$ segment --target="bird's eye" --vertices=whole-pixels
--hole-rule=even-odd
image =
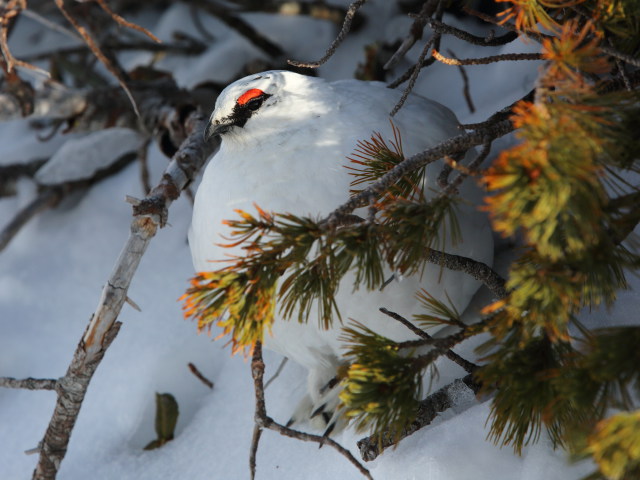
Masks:
[[[255,111],[260,108],[260,107],[264,101],[264,97],[257,97],[253,99],[252,99],[246,103],[246,107],[251,111]]]

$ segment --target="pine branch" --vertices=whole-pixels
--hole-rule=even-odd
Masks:
[[[397,313],[389,311],[385,308],[378,308],[381,312],[398,321],[418,336],[429,342],[434,342],[434,338],[423,330],[417,327],[411,322]],[[465,359],[450,349],[445,352],[446,357],[464,369],[469,374],[477,370],[478,366],[475,364]]]
[[[487,137],[495,139],[514,131],[514,125],[508,120],[503,120],[488,127],[453,137],[431,148],[406,159],[374,183],[358,194],[353,196],[346,202],[331,213],[320,223],[327,228],[331,228],[345,216],[351,214],[355,209],[369,205],[372,198],[377,198],[393,184],[410,172],[420,168],[441,158],[446,155],[465,150],[485,142]]]
[[[262,356],[262,347],[261,342],[257,341],[254,346],[251,367],[252,375],[254,382],[256,404],[254,433],[250,453],[250,460],[251,478],[255,478],[256,455],[261,434],[261,429],[268,429],[276,431],[282,435],[304,441],[317,442],[320,446],[327,445],[335,449],[346,458],[369,480],[374,480],[370,473],[349,451],[327,436],[314,435],[292,429],[276,422],[267,415],[264,393],[264,387],[263,383],[265,366]]]
[[[470,389],[476,395],[482,386],[474,381],[472,374],[468,374],[467,376],[448,385],[435,392],[420,402],[419,406],[416,413],[416,418],[405,428],[399,432],[395,431],[388,431],[384,432],[379,435],[366,437],[357,442],[363,461],[371,461],[375,459],[387,448],[396,444],[401,440],[414,433],[418,430],[430,424],[436,417],[440,413],[445,411],[454,406],[455,393],[458,392],[463,385]]]

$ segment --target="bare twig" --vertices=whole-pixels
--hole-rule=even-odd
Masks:
[[[149,169],[148,168],[148,148],[150,143],[150,139],[149,139],[143,143],[138,151],[137,157],[139,162],[140,172],[140,178],[142,186],[143,191],[145,195],[149,193],[151,189]]]
[[[204,143],[201,135],[207,120],[201,114],[194,112],[185,121],[185,130],[189,135],[174,156],[166,170],[161,182],[134,210],[135,217],[132,222],[130,235],[103,290],[97,309],[80,341],[66,374],[59,382],[57,403],[43,440],[38,463],[33,476],[34,480],[53,480],[66,453],[68,443],[90,381],[101,360],[120,327],[117,318],[125,302],[129,286],[148,245],[160,226],[166,225],[166,213],[169,206],[178,196],[187,183],[191,181],[217,145]]]
[[[108,14],[109,14],[114,21],[123,27],[132,29],[142,33],[148,37],[152,40],[157,43],[161,43],[161,40],[154,35],[148,30],[141,26],[128,21],[110,9],[108,5],[105,0],[95,0],[102,9]]]
[[[8,45],[8,37],[11,27],[21,13],[27,9],[27,5],[26,0],[10,0],[7,2],[3,2],[0,14],[0,47],[4,60],[2,63],[2,68],[8,78],[14,73],[14,67],[21,67],[36,71],[48,77],[49,73],[35,66],[15,58],[11,52]]]
[[[425,340],[434,341],[433,337],[423,330],[417,327],[408,320],[397,313],[389,311],[385,308],[380,308],[379,310],[386,315],[396,320],[406,327],[418,336]],[[477,365],[465,359],[450,349],[445,352],[446,357],[461,367],[468,373],[472,373],[479,369]]]
[[[367,0],[357,0],[350,4],[350,5],[345,16],[343,25],[341,30],[336,38],[329,47],[324,56],[319,61],[306,63],[293,60],[289,60],[287,61],[290,65],[303,68],[316,68],[325,63],[331,58],[350,30],[354,16],[358,10]]]
[[[604,45],[600,45],[599,49],[615,58],[623,61],[637,67],[640,67],[640,59],[627,54],[621,52],[612,47]]]
[[[50,20],[36,12],[34,10],[26,9],[21,12],[21,14],[46,27],[53,31],[60,33],[68,37],[78,41],[82,42],[82,38],[78,34],[71,30],[61,25]]]
[[[288,361],[288,357],[284,357],[280,363],[276,371],[266,383],[265,383],[264,387],[265,391],[269,386],[280,374]]]
[[[486,37],[481,37],[473,35],[465,31],[446,24],[438,20],[431,18],[426,20],[428,25],[436,32],[443,34],[449,34],[474,45],[491,47],[505,45],[517,39],[519,35],[516,31],[511,31],[499,37],[492,36]]]
[[[55,4],[67,20],[75,29],[80,35],[89,47],[92,52],[117,80],[122,89],[124,90],[138,118],[140,115],[137,104],[126,83],[120,72],[116,69],[112,63],[102,51],[88,29],[80,24],[76,18],[65,8],[64,0],[55,0]]]
[[[433,37],[426,42],[416,63],[410,76],[408,85],[406,87],[400,99],[393,109],[390,113],[391,118],[398,112],[405,102],[414,87],[418,77],[421,69],[423,66],[427,55],[434,42],[435,37]]]
[[[427,0],[424,3],[420,11],[409,30],[409,34],[403,41],[397,50],[383,67],[386,70],[393,68],[406,54],[417,41],[421,39],[423,35],[423,31],[428,19],[435,11],[440,0]]]
[[[18,379],[7,377],[0,377],[0,387],[20,389],[37,390],[55,390],[58,384],[58,380],[48,379],[38,379],[32,378]]]
[[[449,195],[455,193],[457,188],[467,176],[476,173],[479,167],[489,155],[491,147],[491,139],[486,138],[481,151],[471,163],[467,166],[462,166],[458,167],[455,163],[450,164],[450,168],[455,168],[460,170],[459,174],[452,182],[445,186],[442,193],[444,195]]]
[[[509,118],[515,105],[522,101],[532,101],[535,94],[535,89],[529,92],[520,99],[505,107],[493,114],[485,121],[473,124],[462,124],[461,127],[467,130],[480,130],[492,127],[494,125]]]
[[[193,3],[206,12],[216,17],[232,29],[247,39],[255,46],[272,58],[284,57],[284,52],[281,47],[269,39],[240,17],[234,14],[227,8],[219,4],[204,0],[193,0]]]
[[[259,341],[254,346],[251,369],[254,382],[256,405],[255,417],[256,425],[254,432],[250,455],[250,466],[253,479],[255,474],[255,459],[259,440],[261,433],[257,430],[266,429],[274,430],[282,435],[304,441],[308,441],[330,446],[339,452],[346,458],[368,479],[373,480],[369,472],[349,451],[327,436],[316,435],[298,431],[277,423],[267,415],[264,393],[264,387],[263,383],[265,366],[262,356],[262,347]]]
[[[458,65],[463,81],[463,94],[471,114],[475,112],[475,108],[470,94],[469,81],[468,77],[464,68],[462,65]],[[450,56],[457,60],[457,58],[453,51],[449,49],[448,52]]]
[[[540,60],[544,60],[543,55],[538,53],[523,53],[501,54],[487,57],[468,59],[457,59],[445,57],[436,50],[434,49],[431,54],[439,61],[448,65],[482,65],[504,61]]]
[[[214,383],[204,376],[194,364],[190,362],[189,364],[188,362],[188,367],[192,374],[197,378],[204,384],[211,389],[215,388],[214,387]]]
[[[468,388],[476,395],[480,389],[480,384],[474,381],[472,373],[459,380],[457,380],[435,392],[420,402],[415,419],[410,425],[404,428],[399,432],[393,431],[385,432],[378,436],[372,436],[361,439],[357,443],[360,450],[361,456],[364,461],[371,461],[378,457],[384,449],[396,444],[402,439],[414,433],[418,430],[428,425],[434,420],[438,413],[445,411],[454,406],[454,399],[455,395],[464,385]]]

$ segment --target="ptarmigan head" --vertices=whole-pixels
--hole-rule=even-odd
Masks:
[[[204,133],[205,141],[215,135],[222,135],[225,141],[235,142],[260,141],[261,137],[289,129],[299,122],[303,122],[309,118],[323,115],[330,107],[329,95],[331,90],[330,85],[323,80],[301,75],[287,71],[267,71],[240,79],[226,87],[217,98],[214,110]]]

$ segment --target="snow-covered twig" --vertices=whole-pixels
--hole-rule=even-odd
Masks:
[[[464,378],[457,380],[435,392],[420,402],[415,419],[410,425],[398,432],[392,431],[386,432],[378,436],[365,437],[357,442],[363,460],[367,461],[371,461],[375,459],[381,454],[384,449],[396,444],[404,438],[414,433],[418,430],[430,424],[438,414],[454,406],[454,397],[464,385],[468,388],[476,395],[480,389],[480,384],[474,381],[472,374],[468,374]]]
[[[123,248],[112,273],[103,290],[97,309],[77,347],[67,373],[59,380],[58,397],[53,415],[43,439],[38,464],[33,476],[33,480],[51,480],[55,478],[58,468],[66,453],[68,443],[90,381],[103,356],[120,328],[117,318],[126,300],[128,289],[142,257],[158,228],[165,225],[168,208],[217,147],[216,143],[205,144],[201,136],[207,118],[197,112],[192,112],[185,122],[185,131],[189,135],[176,153],[166,170],[161,181],[143,201],[141,205],[135,206],[130,234]]]
[[[262,347],[261,342],[257,341],[254,347],[251,365],[252,375],[254,382],[256,404],[255,419],[256,424],[254,428],[253,439],[250,452],[250,462],[251,476],[252,480],[255,478],[256,460],[258,445],[262,429],[268,429],[273,430],[283,435],[300,440],[318,443],[320,446],[327,445],[335,449],[351,462],[367,479],[374,480],[370,473],[349,451],[327,436],[323,436],[311,434],[292,429],[276,422],[267,415],[264,393],[264,371],[265,367],[262,355]]]

